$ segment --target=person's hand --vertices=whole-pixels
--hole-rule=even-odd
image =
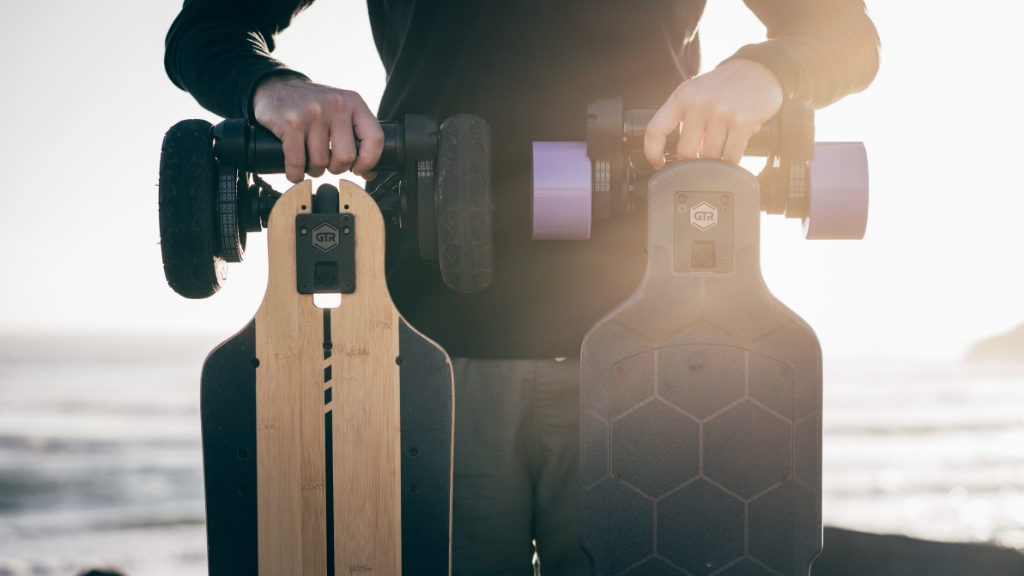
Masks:
[[[771,71],[761,64],[751,60],[737,59],[728,62],[709,72],[681,84],[650,121],[646,130],[644,146],[646,159],[657,169],[665,165],[664,152],[667,136],[679,123],[683,124],[677,148],[679,159],[702,158],[722,159],[738,164],[751,137],[780,110],[783,98],[781,85]]]
[[[379,160],[383,147],[384,135],[376,118],[358,93],[316,84],[296,77],[270,76],[259,83],[254,95],[253,106],[256,120],[276,135],[283,143],[287,179],[295,183],[300,182],[306,173],[318,178],[327,170],[333,174],[340,174],[350,169],[356,175],[372,179],[373,174],[368,172]],[[357,156],[353,133],[362,141]]]

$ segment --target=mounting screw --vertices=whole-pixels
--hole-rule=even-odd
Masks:
[[[727,271],[730,267],[730,262],[727,260],[723,260],[721,263],[721,268]]]
[[[681,193],[677,193],[675,199],[676,197],[676,201],[682,203],[686,201],[687,200],[687,196],[685,194]]]
[[[260,362],[258,358],[254,358],[250,360],[250,366],[254,368],[258,368],[260,364]]]
[[[398,366],[403,366],[406,362],[404,358],[400,356],[398,356],[395,361]]]
[[[328,340],[324,342],[322,346],[324,350],[332,350],[333,346],[332,342]]]
[[[237,453],[238,458],[243,459],[247,457],[247,451],[244,449],[239,449]]]
[[[411,447],[409,450],[409,454],[412,456],[418,456],[420,452],[419,448],[417,447]]]
[[[722,206],[721,210],[722,214],[728,214],[731,212],[731,208],[728,206]]]
[[[687,212],[687,207],[684,205],[680,205],[677,209],[679,213],[684,214]]]
[[[685,260],[679,260],[676,264],[676,268],[679,270],[685,269],[686,268],[686,264]]]
[[[419,491],[419,487],[417,483],[411,483],[409,487],[410,491],[413,492],[417,492]]]
[[[781,482],[785,482],[788,480],[788,476],[784,474],[780,476],[779,481]]]
[[[300,284],[300,289],[304,291],[307,290],[308,290],[308,285],[307,283],[304,283]]]
[[[781,378],[786,378],[788,375],[787,371],[783,369],[784,370],[780,370],[779,374]]]
[[[623,474],[621,473],[616,473],[615,476],[616,480],[622,480],[623,476]]]
[[[240,485],[238,489],[238,494],[243,495],[247,494],[248,490],[246,485]]]
[[[352,289],[352,285],[350,282],[346,282],[342,284],[342,289],[346,291],[351,291]]]
[[[721,197],[721,202],[725,204],[728,204],[730,201],[730,197],[727,195],[723,194]]]
[[[621,368],[620,368],[616,370],[616,375],[621,376],[624,374],[624,370]]]

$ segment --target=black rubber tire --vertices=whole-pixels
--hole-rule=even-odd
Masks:
[[[214,225],[214,192],[217,180],[212,151],[212,124],[203,120],[186,120],[173,125],[165,135],[161,149],[159,188],[159,219],[162,256],[165,276],[170,287],[184,297],[194,299],[206,298],[217,292],[226,280],[227,263],[216,255],[217,240]]]
[[[491,138],[489,125],[482,119],[474,115],[463,114],[449,117],[440,127],[437,212],[438,256],[443,279],[450,288],[461,293],[475,293],[489,286],[494,276],[493,227],[491,193]]]
[[[217,239],[216,254],[229,263],[243,262],[244,257],[246,231],[241,228],[238,192],[240,184],[237,169],[224,170],[225,166],[221,165],[218,170],[215,207],[214,213],[217,227]]]

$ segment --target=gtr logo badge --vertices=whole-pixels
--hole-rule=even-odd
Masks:
[[[328,252],[339,245],[339,231],[334,227],[327,223],[323,223],[312,230],[312,242],[315,247],[324,252]]]
[[[717,224],[718,209],[704,200],[698,204],[692,207],[690,213],[690,223],[700,230],[705,231]]]

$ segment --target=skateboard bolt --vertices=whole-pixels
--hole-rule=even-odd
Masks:
[[[418,456],[420,452],[419,448],[417,447],[411,447],[409,450],[409,454],[412,456]]]
[[[247,457],[247,451],[244,449],[239,449],[237,453],[238,457],[243,459]]]
[[[260,364],[260,362],[258,358],[254,358],[250,360],[250,366],[254,368],[258,368]]]
[[[405,359],[400,356],[396,357],[396,364],[399,366],[403,366],[405,363]]]

